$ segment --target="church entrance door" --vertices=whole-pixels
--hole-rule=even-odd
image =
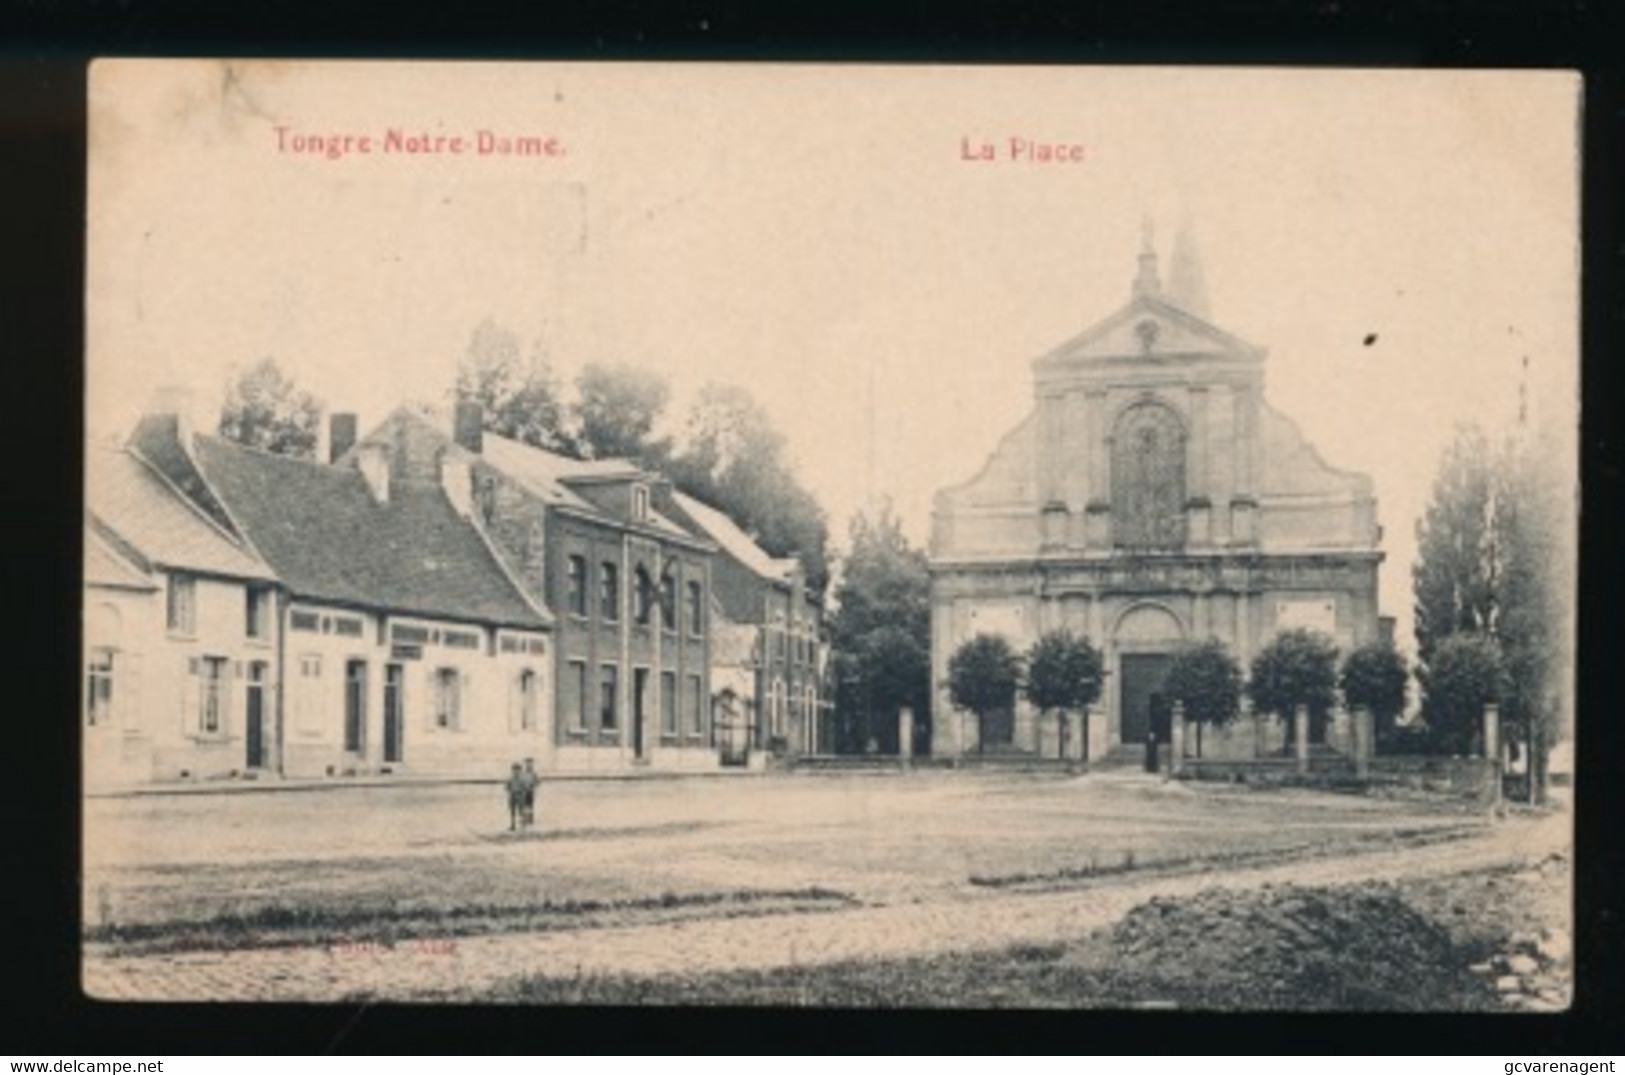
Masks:
[[[1166,743],[1169,731],[1168,705],[1162,694],[1162,687],[1172,657],[1164,653],[1152,654],[1122,654],[1120,658],[1121,682],[1119,699],[1121,724],[1121,742],[1125,745],[1144,744],[1152,727],[1156,728],[1159,743]]]

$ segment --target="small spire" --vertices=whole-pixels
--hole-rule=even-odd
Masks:
[[[1209,317],[1208,301],[1204,277],[1192,229],[1183,225],[1176,234],[1170,262],[1170,271],[1166,297],[1170,304],[1204,319]]]
[[[1157,259],[1154,247],[1154,237],[1152,219],[1148,216],[1143,219],[1142,230],[1142,247],[1138,260],[1138,272],[1133,285],[1133,295],[1137,298],[1145,296],[1160,297],[1161,287],[1158,274]]]

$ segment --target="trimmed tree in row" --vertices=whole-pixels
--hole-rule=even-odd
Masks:
[[[1323,741],[1327,719],[1337,700],[1337,649],[1333,640],[1321,633],[1302,628],[1294,628],[1280,633],[1255,656],[1252,662],[1247,692],[1259,712],[1269,713],[1286,723],[1288,745],[1296,743],[1295,712],[1300,704],[1308,710],[1310,742]]]
[[[1196,756],[1202,755],[1202,729],[1204,725],[1220,726],[1232,719],[1238,711],[1242,688],[1242,674],[1238,663],[1218,639],[1209,639],[1203,642],[1187,644],[1176,652],[1169,666],[1164,687],[1166,694],[1182,704],[1185,718],[1196,726]]]
[[[1022,679],[1022,662],[1008,641],[1000,635],[980,633],[963,643],[949,658],[947,684],[952,702],[955,706],[972,712],[978,719],[978,747],[985,741],[987,717],[1012,708]]]
[[[1103,664],[1101,654],[1087,639],[1063,630],[1044,634],[1028,652],[1022,690],[1027,699],[1042,712],[1078,710],[1084,714],[1081,732],[1084,752],[1087,757],[1088,732],[1088,708],[1101,695]],[[1069,755],[1066,735],[1067,721],[1059,721],[1058,751],[1063,758]]]

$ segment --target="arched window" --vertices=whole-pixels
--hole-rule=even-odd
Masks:
[[[651,576],[645,567],[639,565],[636,569],[634,579],[635,590],[633,595],[635,620],[639,625],[649,625],[655,601],[654,585]]]
[[[1114,542],[1119,547],[1145,549],[1176,549],[1184,546],[1186,534],[1185,505],[1185,432],[1174,410],[1157,402],[1144,402],[1126,409],[1115,423],[1111,448],[1111,496]]]

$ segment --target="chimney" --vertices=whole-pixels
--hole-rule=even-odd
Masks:
[[[173,420],[176,437],[190,451],[193,430],[193,412],[195,408],[195,395],[189,386],[175,382],[166,382],[155,391],[152,404],[148,410],[151,415]]]
[[[358,467],[374,500],[380,504],[387,504],[389,500],[391,461],[391,454],[388,445],[374,442],[361,444],[357,454]]]
[[[329,462],[336,462],[353,447],[357,439],[358,426],[357,415],[353,412],[341,412],[330,415]]]
[[[440,461],[440,476],[442,489],[448,501],[462,518],[473,518],[473,476],[471,464],[465,459],[456,457],[449,451],[442,454]]]
[[[478,402],[460,400],[456,404],[453,435],[455,442],[465,450],[477,455],[483,452],[483,410]]]

